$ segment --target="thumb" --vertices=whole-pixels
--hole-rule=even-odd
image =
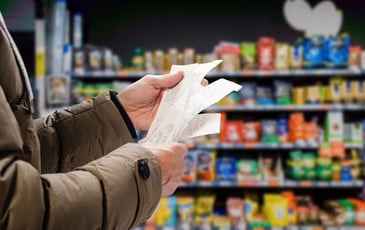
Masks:
[[[162,75],[159,76],[154,79],[154,86],[158,88],[169,88],[173,87],[179,83],[182,80],[183,76],[183,71],[179,71],[175,73],[170,73]]]

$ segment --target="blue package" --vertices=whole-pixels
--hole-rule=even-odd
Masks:
[[[324,65],[325,57],[325,40],[323,36],[317,35],[311,35],[313,36],[308,36],[304,38],[302,42],[303,50],[303,67],[308,68],[316,68],[321,67]]]
[[[235,168],[235,158],[233,157],[218,157],[216,160],[216,179],[219,180],[235,180],[236,173]]]
[[[327,67],[338,68],[343,68],[347,67],[348,60],[349,54],[350,39],[348,35],[343,35],[341,36],[330,36],[326,41],[326,61],[325,63]]]

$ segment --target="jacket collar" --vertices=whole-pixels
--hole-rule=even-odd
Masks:
[[[16,58],[16,60],[17,64],[20,69],[20,74],[22,78],[23,83],[25,86],[26,91],[26,95],[24,95],[25,102],[28,109],[31,114],[34,110],[34,107],[33,102],[34,98],[31,86],[27,72],[22,58],[17,47],[10,34],[7,28],[3,17],[0,11],[0,26],[4,31],[10,42],[10,45]]]

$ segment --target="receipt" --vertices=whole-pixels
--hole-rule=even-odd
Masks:
[[[238,91],[241,87],[240,85],[222,78],[211,83],[207,86],[202,86],[201,82],[209,71],[210,71],[223,61],[221,60],[217,60],[210,62],[201,64],[177,65],[172,66],[170,72],[184,71],[184,78],[174,87],[165,91],[155,117],[145,137],[138,142],[142,143],[147,142],[154,144],[159,144],[179,141],[184,139],[216,133],[220,132],[220,114],[214,113],[204,113],[200,114],[203,110],[217,102],[233,91]]]

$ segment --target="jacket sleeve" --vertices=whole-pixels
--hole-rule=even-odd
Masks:
[[[18,124],[6,100],[4,92],[0,85],[0,229],[41,229],[42,225],[44,210],[43,193],[39,173],[29,164],[19,160],[18,159],[22,152],[23,143]],[[34,207],[31,212],[26,207]],[[27,190],[27,194],[23,193]]]
[[[40,174],[37,170],[28,163],[18,159],[17,154],[22,152],[22,139],[17,122],[7,102],[1,87],[0,88],[0,124],[2,128],[0,134],[0,229],[129,229],[142,223],[151,215],[159,200],[161,193],[161,170],[157,161],[149,150],[137,144],[129,143],[115,149],[108,154],[83,166],[78,167],[67,173]],[[140,174],[139,165],[141,161],[147,164],[149,169],[149,178]]]
[[[36,120],[36,126],[41,148],[41,169],[42,173],[67,172],[79,166],[83,165],[108,153],[120,146],[126,143],[132,142],[133,140],[126,124],[115,105],[110,98],[110,92],[104,92],[91,100],[80,104],[75,105],[63,110],[58,110],[46,117],[42,118]]]

